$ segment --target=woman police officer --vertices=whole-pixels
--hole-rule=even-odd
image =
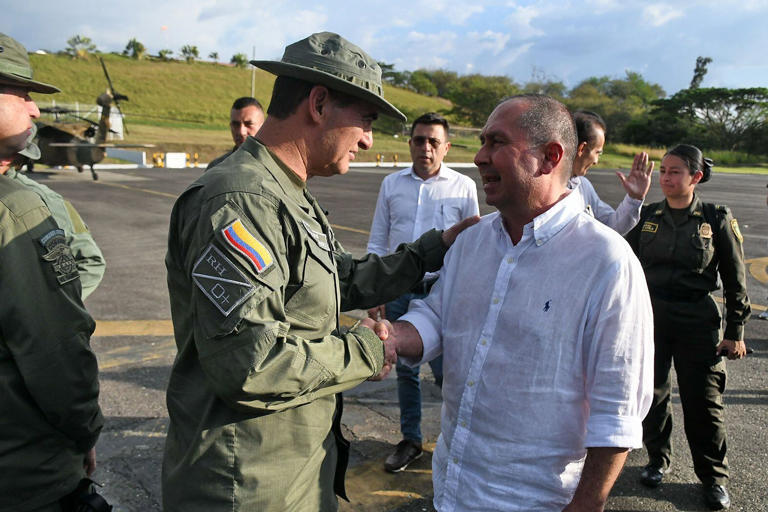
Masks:
[[[703,202],[695,192],[696,185],[709,180],[712,164],[695,146],[681,144],[670,150],[662,159],[659,181],[666,200],[643,207],[640,221],[626,237],[644,268],[653,306],[655,337],[654,396],[651,408],[643,423],[643,436],[650,462],[643,470],[640,482],[650,487],[657,487],[670,467],[672,420],[670,369],[674,360],[683,412],[685,431],[697,476],[704,485],[704,497],[712,510],[727,509],[731,502],[727,491],[728,469],[722,395],[725,388],[726,370],[721,354],[731,359],[741,359],[746,352],[743,336],[744,325],[751,311],[746,291],[742,243],[743,239],[736,220],[727,207]],[[720,338],[721,314],[710,292],[718,289],[718,273],[724,288],[726,325],[723,338]]]

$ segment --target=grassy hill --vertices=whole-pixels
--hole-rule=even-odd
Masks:
[[[182,151],[199,153],[202,161],[224,152],[231,144],[228,129],[230,105],[235,98],[250,95],[252,70],[207,62],[196,62],[189,64],[183,61],[135,60],[107,53],[103,57],[114,86],[118,92],[129,97],[129,101],[121,103],[127,122],[130,134],[126,141],[158,144],[158,151]],[[34,54],[30,56],[36,79],[56,85],[63,91],[55,95],[36,95],[35,100],[44,103],[54,100],[58,103],[79,103],[94,104],[97,96],[106,90],[107,83],[97,57],[92,55],[89,60],[74,60],[66,56]],[[447,100],[422,96],[412,92],[385,85],[385,97],[411,118],[427,111],[446,111],[452,107]],[[270,99],[274,76],[262,70],[255,70],[255,97],[267,108]],[[400,160],[408,159],[407,143],[401,138],[392,140],[388,148],[389,153],[398,152]],[[367,157],[371,160],[375,159],[375,153],[369,151]],[[378,139],[392,135],[376,134]]]

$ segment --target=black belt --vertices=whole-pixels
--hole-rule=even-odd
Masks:
[[[423,279],[411,288],[411,293],[427,295],[438,278],[436,277],[427,278]]]
[[[650,295],[655,298],[673,302],[687,302],[694,303],[699,301],[708,295],[709,291],[695,290],[673,290],[658,288],[649,288]]]

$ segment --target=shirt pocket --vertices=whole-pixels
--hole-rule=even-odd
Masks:
[[[301,282],[299,288],[286,303],[286,315],[291,322],[293,329],[308,330],[312,331],[317,330],[327,322],[332,314],[335,319],[336,301],[336,278],[335,263],[329,251],[319,245],[317,241],[310,236],[304,240],[303,268]]]
[[[698,233],[693,233],[690,238],[693,255],[692,261],[693,263],[693,270],[697,273],[702,273],[709,265],[712,261],[715,252],[713,238],[711,237],[703,237]]]
[[[462,210],[461,205],[457,200],[448,198],[450,199],[445,199],[439,204],[438,211],[439,224],[435,228],[444,230],[451,227],[462,219]]]
[[[671,253],[674,248],[672,244],[664,244],[656,232],[643,231],[640,235],[638,243],[638,257],[644,269],[648,268],[654,264],[665,260]]]

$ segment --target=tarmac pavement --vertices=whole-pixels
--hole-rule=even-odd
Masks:
[[[102,390],[101,402],[107,422],[97,447],[98,468],[95,478],[104,485],[103,492],[118,511],[160,511],[160,470],[164,439],[168,423],[164,392],[175,353],[164,267],[168,220],[175,197],[201,173],[202,169],[101,169],[98,183],[72,170],[31,174],[69,199],[85,219],[107,259],[107,272],[101,285],[85,303],[98,323],[92,344],[100,362]],[[732,510],[768,511],[768,434],[768,322],[755,318],[765,308],[768,283],[768,218],[765,186],[768,176],[716,175],[698,190],[706,200],[730,205],[741,225],[749,271],[748,289],[753,302],[753,317],[746,327],[747,345],[755,350],[745,361],[728,362],[729,379],[725,396],[729,440]],[[354,448],[346,485],[352,502],[340,504],[341,511],[432,511],[430,453],[396,475],[383,472],[382,463],[400,439],[395,373],[381,383],[368,382],[345,394],[343,426]],[[675,387],[674,469],[658,490],[645,489],[638,482],[640,470],[646,461],[643,449],[633,451],[613,491],[606,511],[706,511],[692,466],[681,424],[681,412]],[[381,178],[393,169],[368,168],[352,169],[347,176],[311,179],[309,188],[328,212],[337,236],[349,252],[363,255]],[[423,428],[428,448],[433,446],[439,432],[440,393],[429,378],[425,378]],[[617,178],[610,171],[594,170],[588,176],[603,199],[615,207],[624,195]],[[649,201],[661,199],[657,183],[653,184]],[[483,204],[484,196],[480,188],[481,214],[493,211]],[[474,168],[461,171],[478,181]],[[362,312],[353,312],[347,317],[349,322]]]

